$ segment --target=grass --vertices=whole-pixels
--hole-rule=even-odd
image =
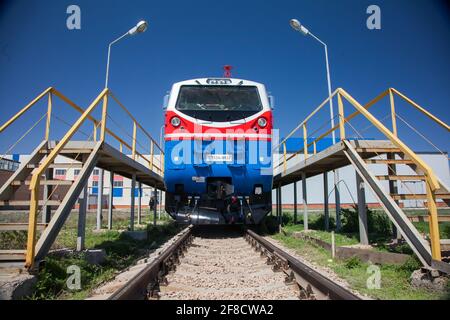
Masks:
[[[292,232],[303,231],[302,216],[298,216],[300,224],[293,224],[292,212],[287,211],[283,217],[284,233],[272,235],[273,238],[279,241],[289,248],[293,249],[302,257],[318,265],[330,268],[341,278],[346,280],[352,288],[375,299],[411,299],[415,300],[450,299],[450,283],[447,292],[429,291],[425,289],[412,287],[408,281],[412,272],[421,267],[420,262],[412,255],[412,251],[406,243],[393,247],[387,244],[392,238],[392,233],[384,218],[379,215],[382,213],[376,212],[372,218],[372,231],[377,231],[369,234],[369,238],[376,250],[402,253],[411,255],[410,259],[403,265],[379,265],[381,277],[381,289],[368,289],[367,281],[371,274],[367,273],[370,265],[355,257],[344,261],[331,259],[331,253],[317,245],[301,239],[292,237]],[[343,229],[350,229],[348,233],[335,233],[336,246],[351,245],[359,243],[359,236],[355,226],[354,215],[349,209],[343,217]],[[322,240],[331,243],[331,233],[323,230],[324,226],[323,216],[316,212],[308,216],[310,229],[323,229],[321,230],[309,230],[308,235]],[[441,238],[450,238],[450,223],[440,223]],[[414,224],[419,231],[428,234],[428,223],[418,222]],[[266,224],[266,230],[275,230],[272,219],[268,218]],[[334,227],[333,219],[329,224]]]
[[[347,235],[343,234],[335,233],[335,240],[336,246],[341,246],[354,245],[360,243],[356,235]],[[307,232],[309,236],[316,238],[331,244],[331,233],[326,231],[318,230],[311,230]],[[302,224],[298,224],[294,225],[288,225],[282,229],[289,234],[296,232],[303,231],[304,228]]]
[[[409,278],[412,272],[421,266],[416,260],[412,258],[403,265],[379,265],[381,274],[381,289],[368,289],[366,284],[370,274],[367,273],[369,264],[362,261],[356,258],[352,258],[346,261],[332,260],[331,255],[328,251],[309,242],[286,235],[280,234],[271,236],[275,239],[279,241],[287,247],[295,250],[301,256],[315,264],[330,268],[341,278],[347,281],[352,288],[363,294],[376,299],[428,300],[439,299],[448,299],[450,290],[446,293],[425,290],[412,287],[409,283]]]
[[[48,255],[42,264],[38,274],[38,281],[33,294],[26,299],[83,299],[89,296],[90,292],[100,284],[111,279],[120,271],[134,264],[139,258],[148,255],[149,251],[156,248],[172,236],[182,229],[172,221],[165,218],[158,220],[156,228],[152,224],[151,216],[148,212],[144,212],[143,223],[139,226],[135,226],[135,230],[146,230],[148,234],[148,239],[144,241],[137,241],[120,232],[127,229],[129,225],[129,216],[127,212],[116,212],[114,218],[113,230],[103,230],[99,232],[95,231],[96,221],[96,214],[91,212],[87,215],[86,224],[85,247],[89,249],[104,249],[106,253],[106,260],[101,266],[89,264],[86,260],[83,252],[63,256],[57,255]],[[74,211],[70,215],[51,249],[65,248],[76,249],[78,211]],[[0,237],[0,243],[4,249],[25,247],[26,241],[26,232],[1,232]],[[72,265],[79,266],[81,273],[81,289],[73,291],[68,289],[66,282],[69,276],[67,268]]]

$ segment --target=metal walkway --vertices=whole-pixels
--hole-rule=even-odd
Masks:
[[[450,202],[450,190],[435,174],[431,168],[409,147],[399,138],[397,130],[397,115],[395,109],[394,96],[398,96],[444,129],[447,134],[450,129],[448,125],[393,88],[387,90],[364,106],[359,103],[344,90],[339,88],[290,133],[275,149],[282,149],[281,161],[275,168],[273,186],[277,191],[277,215],[281,214],[281,187],[302,180],[305,188],[307,178],[323,174],[349,165],[353,166],[357,173],[357,178],[364,182],[371,190],[391,221],[424,265],[450,274],[450,265],[441,261],[441,254],[438,217],[437,212],[437,199],[441,200],[448,206]],[[319,111],[333,98],[337,98],[338,106],[338,124],[315,139],[308,136],[308,127],[313,121]],[[400,200],[422,199],[428,212],[430,231],[430,244],[410,221],[405,213]],[[392,123],[392,130],[388,129],[380,120],[367,110],[389,94],[390,100],[390,116]],[[383,140],[368,140],[359,132],[357,125],[350,121],[359,115],[371,124],[380,135]],[[426,185],[426,194],[399,194],[397,185],[404,181],[420,181]],[[299,130],[303,132],[303,148],[293,154],[288,156],[286,152],[286,141]],[[335,131],[339,131],[339,142],[320,152],[316,152],[316,146],[319,141]],[[387,165],[387,175],[374,175],[371,165]],[[397,173],[400,166],[408,166],[415,174],[402,175]],[[344,101],[348,103],[355,111],[346,117],[344,111]],[[347,140],[346,129],[351,130],[357,135],[358,140]],[[366,209],[364,204],[358,207],[361,222]],[[389,181],[389,190],[385,188],[379,181]]]
[[[46,256],[69,215],[86,186],[94,168],[104,169],[132,180],[132,189],[139,183],[161,190],[165,189],[163,178],[163,152],[160,147],[132,115],[108,89],[103,90],[87,109],[80,108],[54,88],[49,88],[3,125],[0,129],[1,133],[20,118],[40,100],[48,96],[48,106],[46,114],[45,138],[32,153],[28,161],[22,163],[0,189],[0,207],[29,207],[28,223],[0,223],[0,230],[28,230],[27,247],[13,250],[0,250],[0,263],[7,266],[23,262],[28,269],[35,268]],[[60,140],[50,140],[50,127],[52,116],[53,96],[57,96],[81,114]],[[131,143],[108,128],[106,120],[111,119],[108,100],[110,96],[125,112],[132,124]],[[78,173],[73,181],[55,179],[53,169],[61,167],[77,168]],[[93,123],[93,132],[87,140],[73,140],[76,134],[87,119]],[[23,186],[29,187],[31,193],[29,201],[15,200],[15,193]],[[150,150],[139,151],[137,147],[143,145],[137,141],[138,131],[147,139],[146,144]],[[97,120],[92,116],[94,109],[102,102],[102,120]],[[54,190],[61,186],[67,186],[62,199],[55,199]],[[58,156],[68,160],[63,164],[54,162]],[[86,212],[87,200],[79,204],[84,207],[84,216]],[[124,147],[131,151],[131,157],[123,152]],[[42,223],[37,223],[38,215],[42,215]],[[113,147],[112,142],[119,143],[119,148]],[[112,198],[110,194],[110,210],[112,210]],[[132,210],[132,224],[134,221],[134,210]],[[134,197],[132,197],[132,206],[134,209]],[[159,160],[154,154],[159,153]],[[144,155],[144,151],[149,155]]]

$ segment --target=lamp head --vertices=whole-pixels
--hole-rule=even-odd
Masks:
[[[130,35],[134,35],[140,33],[142,33],[146,31],[148,27],[148,23],[144,20],[142,20],[138,22],[136,26],[129,30],[128,33]]]
[[[290,22],[291,27],[296,31],[301,32],[304,36],[308,35],[309,31],[309,30],[302,25],[301,24],[297,19],[291,19]]]

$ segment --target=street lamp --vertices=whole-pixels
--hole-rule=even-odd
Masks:
[[[327,45],[317,37],[313,34],[296,19],[291,19],[290,22],[291,27],[296,31],[300,32],[301,33],[305,36],[309,35],[315,39],[324,46],[325,52],[326,65],[327,75],[328,89],[329,99],[330,97],[329,103],[330,109],[331,127],[334,128],[334,120],[333,103],[331,97],[331,86],[330,71],[328,58],[328,54]],[[335,136],[335,132],[333,130],[332,135],[332,141],[334,145],[336,142]]]
[[[111,46],[123,38],[129,35],[132,36],[141,33],[145,32],[148,26],[147,22],[144,20],[142,20],[137,23],[137,25],[132,28],[127,32],[121,36],[110,43],[108,47],[108,51],[106,71],[105,88],[108,88],[109,71]],[[97,208],[97,229],[99,230],[101,229],[102,211],[103,186],[104,174],[104,170],[100,168],[99,173],[98,191]],[[112,192],[112,190],[109,191]]]
[[[111,46],[122,39],[123,38],[129,35],[131,36],[135,35],[139,33],[142,33],[146,31],[148,27],[148,23],[144,20],[142,20],[137,23],[137,25],[132,28],[127,32],[121,36],[110,43],[108,47],[108,51],[107,64],[106,71],[105,88],[108,88],[109,68],[110,62],[110,58]]]
[[[331,97],[331,84],[329,63],[327,45],[321,40],[312,33],[305,27],[296,19],[291,19],[290,22],[291,27],[296,31],[301,33],[305,36],[310,36],[316,40],[324,46],[325,51],[325,55],[327,76],[328,87],[329,103],[330,112],[331,128],[334,128],[335,124],[334,122],[333,101]],[[336,209],[336,226],[339,231],[341,226],[340,215],[340,206],[339,181],[339,173],[337,170],[333,170],[334,174],[335,193]],[[332,140],[333,146],[336,142],[335,132],[333,129],[332,134]]]

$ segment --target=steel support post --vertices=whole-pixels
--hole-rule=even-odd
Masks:
[[[154,190],[154,199],[153,216],[153,225],[156,226],[157,212],[157,189],[155,185]],[[198,217],[197,218],[198,220]]]
[[[308,230],[308,211],[307,192],[306,173],[304,172],[301,173],[302,181],[302,185],[303,205],[303,216],[304,230]]]
[[[297,222],[297,181],[293,183],[294,187],[294,224],[298,223]]]
[[[104,170],[100,169],[99,174],[98,189],[97,208],[97,213],[96,226],[97,230],[100,230],[102,226],[102,210],[103,190]]]
[[[390,180],[389,178],[389,190],[390,194],[398,194],[398,182],[395,180]],[[396,165],[394,164],[388,164],[387,167],[389,176],[393,176],[397,175]],[[400,230],[397,229],[394,224],[392,224],[393,232],[393,237],[398,240],[402,238]],[[390,160],[395,160],[395,154],[391,153],[387,153],[387,159]],[[399,200],[395,200],[395,201],[399,206]]]
[[[136,178],[136,174],[134,172],[132,175],[131,187],[130,204],[130,230],[133,231],[134,229],[134,223],[135,199]]]
[[[278,223],[280,228],[281,228],[283,214],[282,203],[282,187],[280,183],[279,188],[279,219]]]
[[[51,206],[46,204],[43,208],[42,213],[43,211],[42,218],[42,223],[49,223],[51,218]],[[47,200],[48,200],[48,198],[52,193],[53,188],[51,185],[47,184],[44,186],[43,193],[43,200],[45,204]],[[45,181],[52,180],[53,180],[53,170],[54,169],[50,168],[45,171]]]
[[[340,231],[342,226],[341,221],[341,213],[340,200],[339,181],[340,180],[339,175],[338,169],[336,169],[332,172],[334,172],[335,192],[335,199],[336,219],[336,230],[339,231]]]
[[[110,174],[110,182],[109,180],[110,187],[109,198],[108,217],[108,230],[112,230],[113,210],[114,191],[114,172],[111,171]]]
[[[86,219],[86,215],[88,204],[88,186],[86,185],[83,189],[82,194],[80,198],[79,205],[79,212],[78,225],[77,236],[76,251],[80,251],[84,250],[85,246],[85,235]]]
[[[158,215],[158,219],[161,220],[162,203],[162,195],[163,191],[161,190],[160,189],[159,197],[160,201],[159,199]]]
[[[329,229],[329,210],[328,191],[328,172],[324,172],[323,175],[324,195],[324,216],[325,230],[328,231]]]
[[[142,195],[141,197],[142,191],[142,186],[141,182],[138,182],[138,225],[141,225],[142,221],[141,219],[142,209]]]
[[[358,214],[359,228],[359,232],[360,244],[365,245],[369,245],[368,236],[367,213],[366,206],[365,191],[365,187],[364,182],[360,175],[356,171],[356,182],[358,202]]]
[[[275,190],[275,214],[277,221],[278,219],[278,213],[279,209],[278,205],[279,201],[278,196],[278,187],[276,187]]]

